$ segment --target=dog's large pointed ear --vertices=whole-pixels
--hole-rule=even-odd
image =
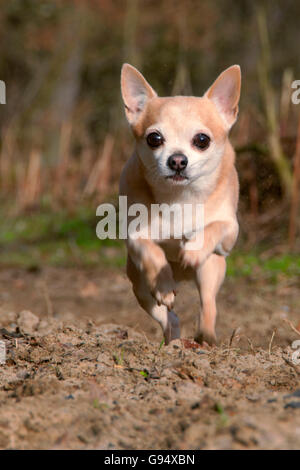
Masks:
[[[122,67],[121,76],[121,90],[127,118],[130,124],[134,124],[141,114],[150,99],[157,96],[156,93],[138,70],[129,64],[125,63]]]
[[[213,101],[227,125],[229,130],[237,118],[238,110],[238,105],[240,97],[241,83],[241,71],[239,65],[233,65],[222,72],[212,85],[207,91],[204,96]]]

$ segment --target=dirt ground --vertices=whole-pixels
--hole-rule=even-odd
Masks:
[[[48,268],[36,272],[14,269],[0,270],[0,340],[5,342],[7,353],[6,365],[0,365],[0,449],[264,449],[300,449],[300,367],[292,362],[292,342],[300,337],[291,325],[300,329],[299,321],[300,301],[298,280],[286,278],[276,284],[264,279],[226,279],[218,299],[219,311],[217,330],[220,344],[215,348],[201,347],[192,341],[194,323],[199,304],[197,291],[191,284],[182,284],[177,297],[177,310],[182,326],[182,338],[166,346],[161,343],[161,331],[137,304],[125,275],[121,269],[68,269]]]

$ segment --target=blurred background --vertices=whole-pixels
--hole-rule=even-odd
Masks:
[[[20,266],[33,271],[44,265],[81,265],[125,266],[125,253],[123,244],[117,241],[99,241],[95,235],[97,205],[104,201],[117,203],[118,181],[122,167],[132,151],[133,141],[126,123],[120,96],[119,78],[122,62],[128,62],[139,68],[160,95],[183,94],[202,95],[222,70],[235,63],[241,65],[243,80],[239,119],[232,132],[231,138],[237,153],[237,166],[241,185],[239,215],[241,231],[237,247],[229,260],[228,275],[255,276],[259,273],[274,281],[282,276],[292,276],[295,280],[300,272],[299,209],[300,149],[300,107],[291,103],[292,82],[300,77],[299,32],[300,3],[290,0],[278,0],[274,2],[221,0],[54,0],[2,0],[0,11],[0,79],[6,83],[6,105],[0,105],[0,262],[2,266]]]
[[[293,80],[300,80],[300,0],[0,0],[0,79],[6,83],[6,104],[0,104],[0,339],[7,347],[7,365],[0,368],[0,448],[102,449],[167,448],[191,449],[298,448],[300,424],[296,398],[300,371],[293,358],[292,342],[300,339],[300,106],[291,102]],[[125,61],[137,67],[160,95],[202,95],[223,70],[233,64],[241,64],[242,88],[239,118],[231,132],[240,184],[239,222],[241,231],[236,245],[227,260],[227,275],[218,297],[217,333],[220,347],[206,351],[194,349],[195,318],[199,315],[199,293],[194,285],[180,285],[175,308],[181,327],[182,347],[163,348],[161,327],[139,307],[125,272],[126,248],[123,240],[99,240],[96,236],[96,207],[103,202],[118,204],[118,178],[133,149],[134,141],[126,121],[120,94],[120,70]]]

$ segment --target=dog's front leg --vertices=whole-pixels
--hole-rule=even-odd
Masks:
[[[195,272],[196,276],[195,275],[196,284],[198,288],[200,296],[201,306],[200,312],[197,316],[197,327],[195,336],[195,340],[201,344],[205,342],[211,345],[215,344],[217,341],[215,327],[217,313],[216,302],[216,297],[225,276],[226,266],[225,257],[212,254],[207,259]]]
[[[146,272],[138,268],[129,255],[127,261],[127,274],[132,283],[134,293],[141,307],[155,320],[159,323],[163,331],[165,342],[167,345],[171,341],[180,337],[180,333],[179,320],[174,311],[170,310],[163,304],[159,305],[154,295],[151,295],[149,288],[149,280],[146,279]]]
[[[131,259],[139,271],[143,273],[147,284],[150,291],[159,306],[164,305],[170,310],[173,308],[175,295],[176,295],[176,286],[173,277],[172,270],[161,247],[151,240],[147,239],[135,238],[136,239],[129,238],[128,243],[128,252]]]
[[[229,221],[216,221],[212,222],[205,227],[203,233],[196,233],[194,237],[184,242],[180,254],[181,261],[184,267],[190,266],[196,269],[203,264],[208,257],[213,253],[224,256],[228,255],[233,247],[237,238],[238,232],[238,224],[236,220],[231,220]]]

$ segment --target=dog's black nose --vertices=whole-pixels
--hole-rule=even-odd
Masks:
[[[187,167],[188,161],[187,157],[185,155],[181,154],[173,154],[168,158],[167,163],[170,169],[177,171],[179,171],[183,170]]]

